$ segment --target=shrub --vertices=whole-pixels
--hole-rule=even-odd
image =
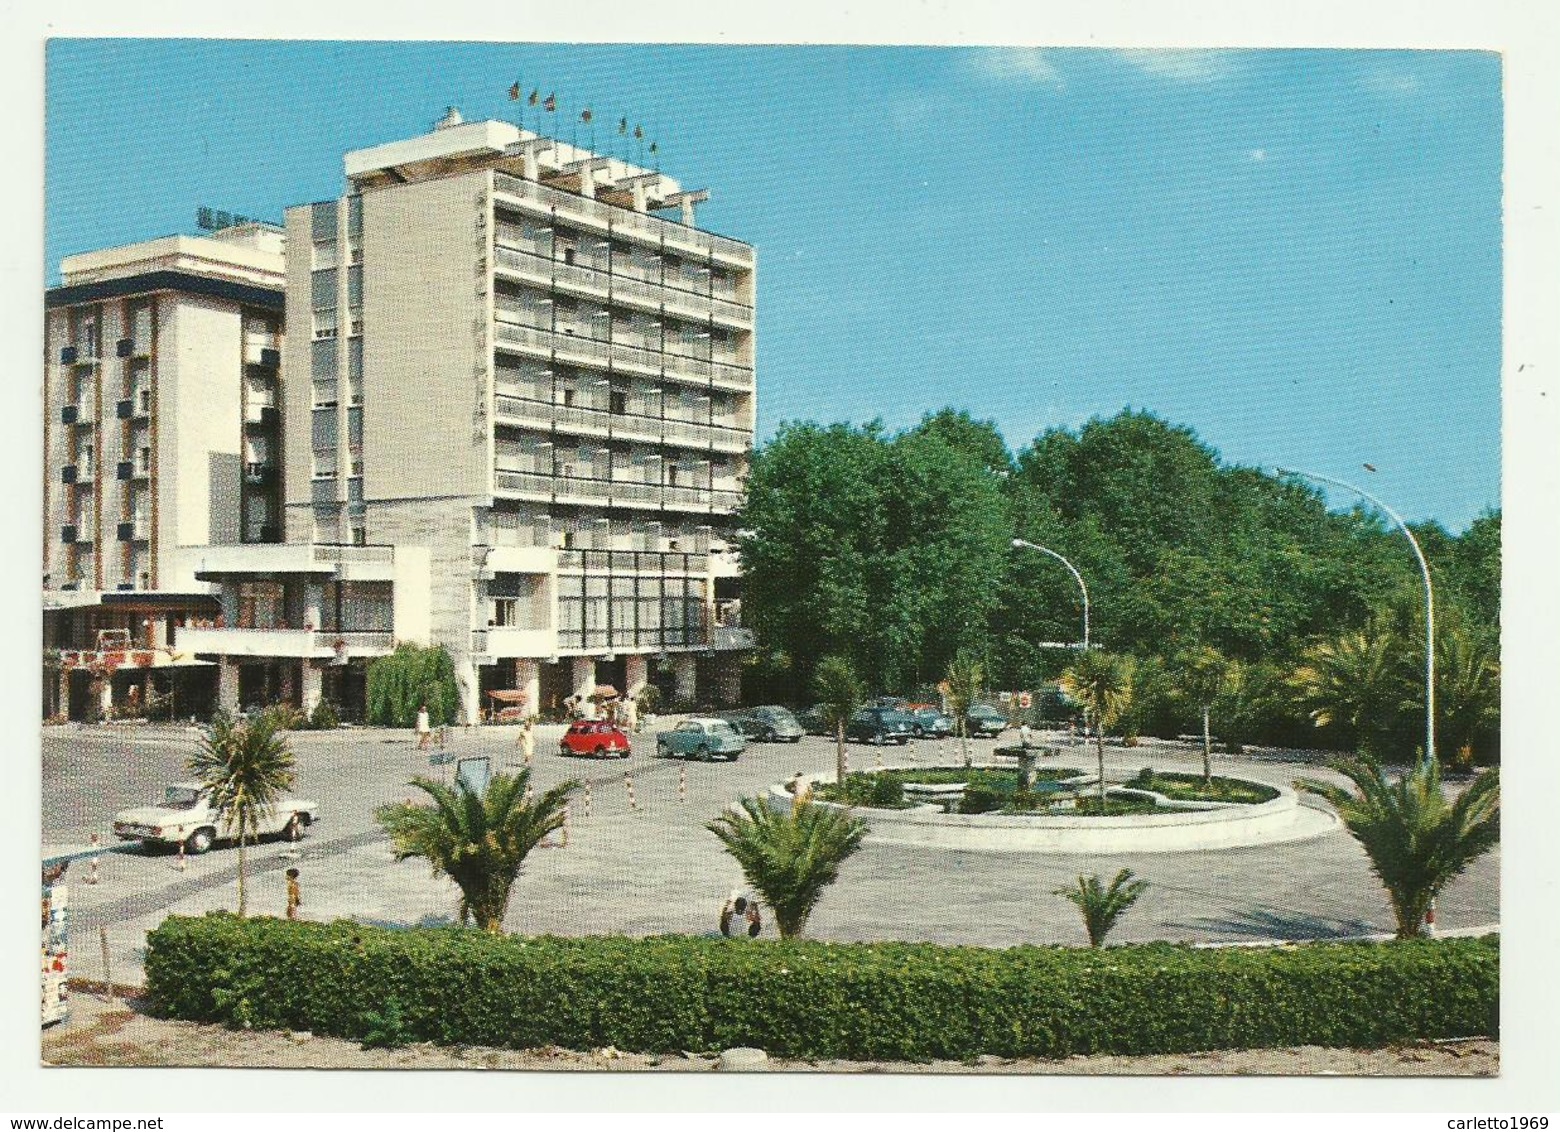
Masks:
[[[199,918],[170,917],[148,935],[147,990],[157,1011],[200,1022],[234,1022],[237,1009],[256,1028],[288,1028],[363,1040],[369,1017],[398,1004],[397,1039],[519,1048],[552,1045],[659,1053],[755,1045],[777,1056],[868,1060],[1166,1053],[1306,1045],[1369,1048],[1415,1040],[1498,1035],[1499,938],[1212,949],[1163,944],[1095,949],[1023,946],[1004,950],[901,943],[833,944],[804,940],[731,942],[694,937],[504,937],[467,929],[383,929],[354,924],[238,918],[220,912]]]
[[[322,698],[318,702],[309,717],[307,727],[312,730],[332,730],[340,727],[340,717],[337,708],[330,700]]]
[[[986,813],[1001,808],[1003,801],[1003,796],[996,791],[983,786],[971,785],[965,789],[957,809],[963,814],[973,814]]]

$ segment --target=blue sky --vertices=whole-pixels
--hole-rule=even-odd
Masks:
[[[48,52],[46,261],[54,275],[61,255],[186,230],[201,203],[275,219],[287,205],[338,194],[341,152],[423,132],[449,103],[471,118],[515,116],[504,90],[514,81],[557,93],[567,122],[588,104],[605,123],[626,115],[659,141],[664,168],[687,186],[712,189],[700,223],[759,247],[760,436],[784,419],[882,419],[896,428],[946,404],[995,420],[1014,449],[1045,429],[1134,406],[1191,427],[1230,462],[1287,464],[1359,481],[1411,519],[1435,518],[1456,531],[1500,499],[1501,73],[1495,54],[1417,51],[1132,51],[947,48],[548,46],[494,44],[54,40]]]

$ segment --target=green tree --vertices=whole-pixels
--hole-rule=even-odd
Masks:
[[[293,787],[295,760],[281,731],[280,721],[275,711],[267,711],[249,720],[236,720],[219,712],[206,730],[196,751],[187,759],[188,770],[210,794],[211,804],[229,837],[237,832],[238,916],[246,915],[246,841],[258,837],[261,824],[272,819],[277,802]]]
[[[1148,881],[1132,879],[1134,875],[1130,869],[1122,868],[1108,887],[1104,886],[1098,876],[1078,876],[1076,886],[1057,889],[1054,894],[1066,898],[1077,906],[1082,914],[1091,947],[1101,947],[1110,931],[1119,919],[1139,898],[1148,886]]]
[[[367,669],[367,715],[370,723],[392,727],[413,727],[421,705],[426,705],[433,725],[457,723],[460,707],[459,687],[451,658],[443,645],[427,647],[403,642],[389,655],[372,660]]]
[[[1296,782],[1296,787],[1323,797],[1335,807],[1349,832],[1358,840],[1387,891],[1397,923],[1397,938],[1406,940],[1419,934],[1430,904],[1446,884],[1499,841],[1499,770],[1482,771],[1454,801],[1448,800],[1441,786],[1438,760],[1422,755],[1412,769],[1393,782],[1375,759],[1365,756],[1329,764],[1353,784],[1354,792],[1333,784],[1305,778]]]
[[[453,787],[418,776],[410,783],[428,795],[432,804],[394,803],[378,808],[376,818],[391,836],[397,861],[419,856],[429,862],[435,876],[446,875],[462,890],[459,913],[462,924],[471,921],[488,932],[500,933],[514,884],[529,852],[547,835],[563,826],[565,803],[579,784],[570,779],[529,800],[530,769],[523,769],[513,775],[495,774],[481,794],[460,778]]]
[[[1104,734],[1128,709],[1131,703],[1132,663],[1129,657],[1096,650],[1092,650],[1081,654],[1061,678],[1060,688],[1084,709],[1086,718],[1094,724],[1097,749],[1098,792],[1101,814],[1106,813],[1106,788],[1104,746]]]
[[[836,880],[841,863],[857,851],[868,828],[847,810],[812,804],[779,815],[768,808],[761,798],[744,798],[739,809],[727,811],[707,825],[741,867],[749,884],[759,893],[774,912],[782,939],[799,936],[825,888]]]
[[[864,691],[849,661],[842,656],[828,656],[821,661],[816,670],[814,685],[824,723],[835,735],[837,760],[837,784],[843,786],[846,776],[845,727],[864,701]]]
[[[1228,661],[1219,651],[1208,646],[1196,646],[1185,651],[1178,656],[1176,663],[1181,691],[1190,702],[1197,707],[1201,714],[1203,747],[1203,776],[1205,784],[1211,783],[1212,774],[1210,717],[1215,704],[1224,692],[1229,673]]]
[[[981,693],[985,679],[984,667],[976,654],[970,648],[957,652],[949,663],[943,679],[948,710],[954,719],[964,765],[971,766],[972,758],[968,743],[968,712]]]
[[[1500,665],[1494,641],[1454,623],[1439,625],[1436,636],[1436,725],[1438,754],[1464,770],[1471,766],[1475,752],[1498,744],[1500,709]],[[1422,715],[1422,694],[1417,705]]]

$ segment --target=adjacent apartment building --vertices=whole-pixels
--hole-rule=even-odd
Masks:
[[[673,701],[716,704],[737,698],[740,652],[753,643],[740,618],[738,563],[726,540],[741,499],[754,431],[754,249],[695,227],[695,209],[708,192],[685,190],[669,176],[495,121],[464,123],[453,110],[427,135],[345,154],[343,196],[286,211],[285,314],[290,331],[281,366],[280,546],[206,537],[183,540],[194,577],[216,593],[218,617],[177,628],[174,647],[215,667],[219,701],[230,708],[281,698],[306,709],[326,695],[352,716],[362,712],[366,663],[401,641],[440,642],[454,657],[466,720],[477,720],[498,701],[490,692],[522,693],[528,711],[546,711],[607,686],[627,696],[655,680]]]
[[[66,258],[61,265],[62,284],[45,295],[43,581],[46,715],[92,718],[157,697],[182,713],[207,711],[215,695],[214,668],[173,643],[178,626],[218,615],[210,587],[197,579],[187,547],[282,540],[280,381],[284,298],[283,233],[274,226],[247,223],[206,237],[174,236]]]

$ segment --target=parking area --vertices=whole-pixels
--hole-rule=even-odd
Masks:
[[[1362,852],[1346,833],[1262,848],[1180,854],[1087,856],[950,852],[866,843],[822,899],[809,924],[809,935],[834,940],[902,939],[995,946],[1086,942],[1077,910],[1052,893],[1081,874],[1131,868],[1152,886],[1112,934],[1112,941],[1227,941],[1362,935],[1391,930],[1391,912]],[[538,790],[570,777],[590,785],[573,798],[568,846],[534,851],[516,886],[505,927],[524,933],[702,933],[714,930],[723,897],[742,877],[704,824],[734,801],[797,773],[833,770],[834,744],[811,735],[797,744],[754,744],[733,764],[656,759],[653,734],[636,735],[630,758],[598,761],[557,755],[558,727],[538,728],[534,769]],[[406,785],[415,774],[452,777],[453,766],[433,766],[408,732],[355,729],[289,736],[298,762],[295,794],[319,801],[321,818],[292,856],[286,843],[267,842],[250,850],[250,912],[280,916],[285,906],[284,867],[300,867],[305,915],[399,925],[445,922],[455,914],[456,890],[417,860],[397,862],[372,814],[381,804],[420,795]],[[236,850],[222,846],[198,858],[136,851],[104,855],[97,886],[85,885],[85,865],[71,866],[72,969],[85,977],[102,977],[98,947],[82,942],[107,926],[115,980],[138,981],[145,932],[167,915],[236,908]],[[83,844],[94,831],[108,843],[114,811],[159,797],[165,783],[185,777],[184,760],[199,740],[193,728],[51,727],[43,733],[44,835],[48,844]],[[1437,915],[1444,931],[1497,924],[1499,851],[1478,860],[1441,898]],[[958,742],[925,740],[898,747],[849,746],[851,765],[958,765]],[[490,727],[450,733],[447,755],[488,756],[495,771],[521,766],[517,727]],[[1200,766],[1200,752],[1184,744],[1155,744],[1133,750],[1109,749],[1107,766],[1129,774],[1144,766],[1189,770]],[[1220,759],[1219,771],[1283,784],[1319,768],[1287,756]],[[1094,765],[1093,750],[1079,745],[1049,760],[1086,770]],[[994,741],[971,742],[976,761],[989,760]]]

